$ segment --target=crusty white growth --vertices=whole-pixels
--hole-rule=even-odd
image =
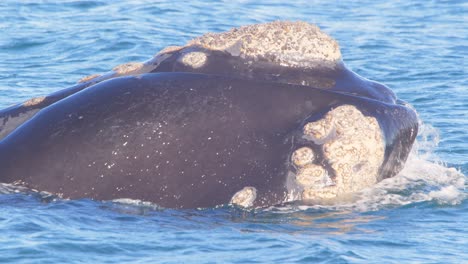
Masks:
[[[82,83],[90,81],[99,77],[101,77],[101,75],[99,74],[94,74],[92,75],[86,76],[82,78],[78,81],[78,83]]]
[[[152,59],[142,63],[138,62],[127,63],[115,67],[112,71],[99,75],[95,74],[82,78],[78,83],[85,83],[89,82],[96,83],[109,79],[122,76],[136,75],[153,71],[163,61],[175,52],[182,52],[181,63],[195,68],[203,66],[207,59],[206,53],[199,52],[189,52],[184,55],[183,51],[193,50],[194,46],[210,50],[218,50],[227,52],[233,56],[238,56],[245,59],[255,61],[259,60],[266,61],[289,67],[310,68],[334,68],[341,62],[341,55],[338,43],[332,38],[320,30],[317,26],[304,22],[284,22],[278,21],[269,23],[250,25],[232,29],[228,32],[218,33],[208,33],[189,42],[184,46],[168,46],[155,55]],[[316,86],[323,86],[323,82],[319,82]]]
[[[314,155],[313,150],[307,147],[301,147],[293,152],[291,159],[294,165],[299,166],[304,166],[308,164],[312,164],[312,163],[314,160]]]
[[[24,105],[22,106],[26,106],[27,107],[36,105],[41,103],[47,98],[44,96],[40,97],[38,97],[30,99],[22,104]]]
[[[231,199],[231,204],[243,207],[249,207],[253,206],[253,202],[255,201],[257,195],[257,191],[256,188],[252,187],[244,187],[243,189],[234,194],[232,198]]]
[[[371,186],[377,182],[379,170],[384,160],[385,144],[381,130],[377,120],[373,117],[364,116],[355,106],[349,105],[342,105],[328,112],[324,118],[320,120],[306,124],[304,128],[304,132],[305,136],[324,140],[322,147],[324,158],[332,168],[335,175],[334,181],[332,185],[321,189],[313,188],[304,188],[303,199],[325,198],[331,198],[345,194],[354,193]]]
[[[115,67],[113,69],[117,74],[122,75],[126,75],[130,73],[138,72],[139,71],[143,68],[144,64],[139,62],[130,62],[128,63],[122,64]]]
[[[179,59],[179,61],[185,65],[196,69],[201,67],[206,63],[207,57],[205,53],[204,52],[192,51],[194,52],[189,52],[182,55]]]
[[[317,144],[323,144],[329,137],[333,137],[334,135],[334,126],[330,125],[332,122],[332,115],[327,115],[319,121],[307,123],[304,127],[304,133],[306,136]]]
[[[152,71],[159,66],[159,64],[170,56],[169,52],[176,51],[182,47],[171,46],[164,49],[157,54],[151,59],[143,63],[137,62],[132,62],[119,65],[113,68],[113,70],[101,75],[99,74],[94,74],[83,78],[78,81],[78,83],[88,83],[86,82],[98,83],[110,79],[117,77],[124,76],[134,76],[139,74],[148,73]]]
[[[304,187],[319,188],[324,187],[327,182],[328,177],[327,172],[323,167],[315,164],[309,164],[299,169],[296,175],[296,180],[300,185]]]
[[[168,46],[164,48],[155,55],[156,56],[157,56],[161,54],[165,54],[178,51],[184,48],[183,46]]]
[[[316,200],[329,199],[337,198],[338,194],[336,186],[325,186],[327,187],[319,188],[305,188],[302,194],[302,199],[310,200],[312,199]]]
[[[279,21],[270,23],[250,25],[232,29],[230,31],[221,33],[209,33],[195,39],[188,43],[188,46],[195,45],[208,49],[225,51],[229,53],[233,56],[239,56],[243,58],[273,62],[283,66],[307,68],[334,68],[341,59],[341,55],[338,43],[332,38],[320,30],[317,26],[304,22],[288,22]]]

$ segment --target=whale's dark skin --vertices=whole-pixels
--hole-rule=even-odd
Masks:
[[[60,91],[0,110],[0,182],[22,185],[68,198],[91,198],[101,200],[129,198],[153,202],[163,207],[178,208],[210,207],[230,203],[242,206],[251,206],[241,190],[256,191],[253,206],[267,206],[298,198],[314,199],[315,192],[326,198],[328,189],[338,196],[367,187],[382,179],[394,176],[401,170],[417,133],[417,117],[412,108],[396,98],[395,94],[384,85],[361,77],[346,68],[341,60],[338,44],[318,31],[316,27],[302,23],[279,22],[233,30],[220,37],[209,35],[184,47],[167,48],[147,62],[120,65],[102,76],[85,78],[76,85]],[[323,129],[330,129],[324,138],[317,138]],[[321,169],[319,186],[314,173]],[[311,160],[299,153],[313,153]]]
[[[185,65],[179,60],[187,50],[168,52],[166,58],[149,72],[155,73],[160,72],[185,72],[211,74],[233,77],[247,80],[251,80],[302,85],[350,94],[353,95],[375,99],[387,103],[395,103],[397,99],[394,93],[387,87],[377,82],[365,79],[346,68],[343,63],[338,64],[336,68],[332,69],[314,69],[294,68],[282,66],[269,62],[260,61],[254,62],[231,55],[228,52],[209,50],[199,47],[192,47],[188,50],[193,51],[203,52],[209,56],[206,64],[199,68],[194,68]],[[73,94],[96,84],[95,79],[90,81],[82,82],[44,97],[40,102],[31,105],[19,104],[0,110],[0,140],[39,111],[39,110],[65,98]]]
[[[128,198],[150,201],[164,207],[181,208],[210,207],[228,203],[236,192],[247,186],[256,187],[258,196],[253,206],[267,206],[283,202],[287,196],[286,178],[291,166],[289,160],[293,150],[306,144],[300,134],[305,123],[322,117],[328,110],[343,104],[354,105],[362,112],[377,119],[384,133],[386,147],[384,163],[381,167],[380,180],[395,175],[406,159],[417,131],[417,120],[415,112],[406,106],[365,96],[359,96],[330,89],[320,89],[308,86],[262,80],[257,81],[219,75],[180,73],[149,73],[136,76],[116,78],[93,85],[44,107],[32,117],[0,140],[0,182],[21,184],[43,191],[59,194],[66,198],[91,198],[101,200]]]

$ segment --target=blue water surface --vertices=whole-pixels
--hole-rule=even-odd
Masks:
[[[421,130],[415,150],[402,173],[358,195],[354,201],[332,206],[308,206],[295,204],[250,211],[229,207],[193,210],[172,210],[137,201],[122,201],[62,200],[35,192],[15,192],[3,186],[0,190],[0,263],[259,263],[462,263],[468,261],[468,205],[465,179],[468,171],[468,84],[466,59],[468,54],[468,6],[465,1],[268,1],[70,1],[24,1],[2,0],[0,7],[0,108],[71,86],[83,76],[105,72],[121,63],[147,60],[165,46],[184,44],[192,38],[207,32],[218,32],[242,25],[280,20],[302,20],[316,24],[339,41],[345,63],[353,70],[363,76],[387,84],[400,98],[415,106],[421,120]]]

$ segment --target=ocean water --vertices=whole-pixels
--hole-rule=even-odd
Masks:
[[[387,84],[402,99],[412,104],[418,112],[421,120],[421,129],[418,141],[404,169],[400,174],[358,194],[354,201],[331,206],[308,206],[297,204],[247,211],[229,207],[193,210],[162,209],[144,202],[122,200],[118,201],[64,200],[31,191],[17,192],[2,185],[0,189],[0,263],[321,263],[468,263],[468,199],[466,176],[468,172],[468,79],[466,58],[468,54],[468,4],[463,1],[264,1],[70,1],[22,1],[2,0],[0,7],[0,108],[70,86],[83,76],[104,72],[121,63],[146,60],[166,46],[183,44],[190,39],[203,33],[224,31],[236,26],[278,20],[302,20],[316,24],[339,41],[345,63],[353,70],[363,76]]]

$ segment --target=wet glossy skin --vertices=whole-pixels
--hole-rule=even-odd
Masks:
[[[0,111],[0,181],[17,183],[70,198],[88,197],[98,199],[134,198],[153,202],[165,207],[188,208],[214,206],[231,202],[243,206],[267,206],[295,199],[333,198],[358,191],[398,172],[406,159],[417,131],[417,120],[414,112],[396,99],[394,93],[384,85],[362,78],[346,68],[342,62],[337,42],[312,25],[302,22],[274,22],[244,27],[219,34],[207,34],[183,47],[168,47],[149,61],[121,64],[105,74],[86,77],[74,86]],[[299,149],[308,149],[314,159],[293,163],[294,154]],[[317,141],[313,136],[327,130],[327,136]]]
[[[190,48],[191,51],[202,52],[207,55],[207,59],[203,66],[195,68],[182,64],[180,58],[188,52],[186,50],[167,52],[163,61],[150,67],[150,72],[154,73],[161,72],[186,72],[212,74],[238,78],[248,80],[265,81],[270,82],[303,85],[311,87],[340,92],[370,98],[389,103],[395,103],[396,99],[394,94],[390,89],[379,83],[365,79],[349,70],[341,63],[334,69],[308,69],[287,67],[264,61],[258,61],[254,62],[234,56],[222,51],[216,51],[199,48]],[[33,103],[27,102],[9,107],[0,111],[0,140],[22,123],[27,120],[41,109],[88,87],[95,84],[100,80],[92,79],[79,83],[73,86],[48,95]]]
[[[98,199],[132,198],[154,202],[165,207],[180,208],[209,207],[228,203],[236,192],[247,186],[255,187],[258,191],[254,206],[266,206],[283,202],[287,195],[286,178],[291,169],[290,157],[294,149],[312,143],[303,141],[301,134],[303,125],[309,120],[318,119],[331,108],[343,104],[354,105],[366,114],[376,117],[382,127],[386,141],[386,158],[381,170],[381,178],[393,176],[400,168],[406,158],[412,142],[417,124],[415,114],[408,108],[364,98],[311,87],[270,82],[262,82],[212,75],[180,73],[163,73],[121,78],[103,82],[66,98],[57,103],[45,108],[0,142],[0,181],[5,182],[20,181],[29,187],[62,195],[68,198],[88,197]]]

